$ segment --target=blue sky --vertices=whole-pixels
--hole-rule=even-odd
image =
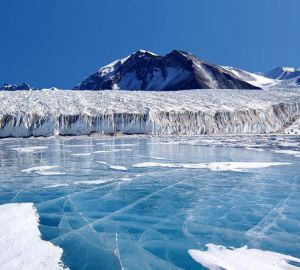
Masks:
[[[5,82],[16,83],[27,82],[37,87],[47,87],[56,86],[64,88],[71,88],[88,75],[104,65],[118,58],[123,57],[141,48],[163,55],[173,49],[179,49],[189,51],[201,58],[213,63],[234,66],[253,71],[264,71],[280,66],[291,66],[300,67],[300,17],[300,0],[105,0],[0,0],[0,84]]]

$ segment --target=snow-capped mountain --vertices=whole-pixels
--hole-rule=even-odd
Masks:
[[[232,67],[225,67],[224,65],[223,69],[224,68],[236,75],[239,78],[253,85],[263,89],[284,89],[286,90],[298,88],[300,87],[300,69],[290,68],[278,68],[266,73],[262,73],[258,74],[249,72],[244,70]]]
[[[264,76],[272,79],[283,80],[295,79],[294,78],[300,77],[300,68],[284,67],[281,67],[277,68],[265,73]]]
[[[38,89],[34,88],[28,84],[27,83],[23,83],[20,85],[8,84],[7,83],[5,84],[4,85],[0,87],[0,90],[9,91],[26,90],[36,90]]]
[[[278,80],[280,81],[281,88],[291,88],[300,87],[300,68],[284,67],[280,67],[275,69],[274,69],[264,74],[266,77]]]
[[[211,64],[203,61],[191,54],[186,52],[175,50],[164,56],[157,55],[148,51],[140,50],[127,57],[116,61],[108,65],[101,68],[95,73],[89,76],[74,88],[78,90],[115,90],[119,89],[128,90],[179,90],[202,89],[259,89],[259,87],[252,84],[237,76],[231,71],[220,66]]]

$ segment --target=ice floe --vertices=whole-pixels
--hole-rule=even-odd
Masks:
[[[46,188],[53,188],[62,187],[66,187],[70,185],[66,183],[57,183],[43,187]]]
[[[36,166],[21,170],[23,171],[21,172],[28,173],[34,173],[42,175],[62,175],[66,173],[59,171],[53,171],[53,169],[56,169],[60,167],[58,166],[50,166],[45,165],[41,166]]]
[[[300,151],[290,150],[274,150],[273,152],[277,153],[282,154],[292,155],[296,157],[300,157]]]
[[[176,168],[195,169],[208,169],[214,171],[235,171],[240,172],[249,170],[254,169],[265,168],[269,167],[276,166],[290,165],[290,163],[282,162],[222,162],[200,163],[167,163],[149,162],[146,162],[142,163],[138,163],[131,166],[139,168],[158,167]]]
[[[261,148],[249,147],[245,147],[245,149],[259,151],[260,152],[264,152],[265,150]]]
[[[110,169],[117,170],[126,171],[127,169],[127,167],[123,166],[115,165],[111,165],[106,162],[102,161],[96,161],[97,163],[108,166]]]
[[[109,182],[111,182],[110,180],[106,180],[100,179],[98,180],[93,180],[79,181],[75,181],[74,184],[77,185],[97,185]]]
[[[34,146],[32,147],[23,147],[17,148],[13,148],[11,149],[20,153],[30,153],[39,152],[48,148],[47,146]]]
[[[93,154],[104,153],[111,153],[125,151],[132,151],[132,149],[112,149],[110,150],[98,150],[93,152]]]
[[[93,154],[91,153],[72,153],[69,155],[74,156],[89,156]]]
[[[127,176],[123,177],[120,179],[123,181],[130,181],[134,179],[135,178],[125,177]]]
[[[128,169],[124,166],[110,165],[110,168],[116,170],[126,171]]]
[[[206,244],[207,251],[195,250],[190,249],[188,252],[192,258],[203,266],[211,270],[296,270],[300,269],[299,262],[300,264],[300,259],[290,256],[274,252],[269,251],[265,251],[257,249],[250,249],[246,247],[236,248],[227,248],[223,246],[211,244]],[[293,265],[289,263],[297,264],[298,266]]]
[[[165,160],[167,158],[160,157],[156,157],[152,156],[149,158],[159,160]]]
[[[39,217],[32,203],[24,203],[20,204],[5,204],[0,206],[0,266],[1,270],[15,270],[19,269],[38,270],[62,270],[63,266],[61,261],[61,257],[63,252],[61,248],[41,239],[41,235],[38,228],[39,224]]]
[[[96,150],[98,151],[94,151],[93,154],[106,153],[111,153],[116,152],[118,151],[110,150]]]

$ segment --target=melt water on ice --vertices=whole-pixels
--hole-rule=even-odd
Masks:
[[[42,239],[63,250],[61,259],[65,267],[73,270],[80,269],[137,269],[213,269],[244,270],[300,269],[300,136],[256,136],[228,137],[138,137],[120,138],[74,137],[13,139],[0,140],[0,205],[23,203],[33,203],[39,217],[39,228]],[[14,253],[14,245],[9,246],[0,239],[1,254]],[[11,232],[18,230],[18,238],[22,238],[22,227],[15,228],[12,222]],[[5,217],[5,208],[1,208],[1,215]],[[30,253],[31,246],[26,245],[26,250]],[[21,254],[15,254],[14,259]]]

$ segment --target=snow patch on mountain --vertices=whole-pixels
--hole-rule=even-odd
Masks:
[[[292,75],[284,77],[282,73],[273,76],[268,77],[267,75],[253,73],[243,70],[237,68],[224,66],[223,68],[224,68],[229,71],[236,75],[237,77],[251,84],[266,90],[271,89],[277,89],[288,90],[293,89],[300,88],[300,72],[298,77],[295,74],[294,78]],[[291,68],[281,68],[283,69],[285,73],[291,71],[296,71],[297,74],[297,69]]]
[[[264,75],[269,78],[273,79],[282,80],[287,80],[291,79],[298,78],[300,77],[300,68],[286,67],[280,67],[278,68],[277,68],[265,73]]]
[[[265,77],[261,75],[260,75],[236,68],[227,66],[223,66],[223,68],[231,72],[238,77],[246,81],[251,84],[264,89],[267,88],[271,88],[278,85],[279,82],[276,80]]]

